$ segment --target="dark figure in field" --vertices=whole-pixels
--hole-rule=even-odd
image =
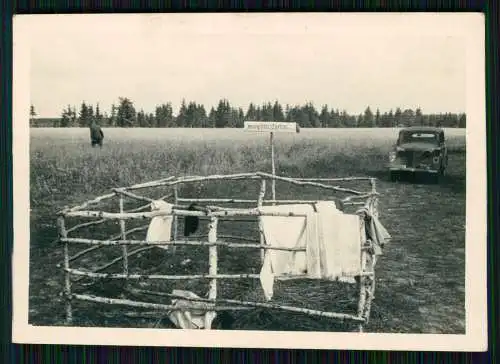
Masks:
[[[97,145],[102,148],[104,136],[103,132],[99,125],[97,123],[93,122],[90,127],[90,131],[91,143],[92,147],[95,147]]]

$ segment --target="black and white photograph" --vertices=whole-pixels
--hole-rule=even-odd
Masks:
[[[487,347],[486,224],[486,148],[484,20],[481,14],[241,13],[211,14],[174,14],[19,15],[14,18],[13,139],[14,210],[13,281],[13,341],[20,343],[345,349],[481,351]]]

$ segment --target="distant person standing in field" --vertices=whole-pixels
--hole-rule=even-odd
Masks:
[[[91,144],[93,148],[97,145],[102,148],[104,136],[103,132],[100,126],[99,126],[94,120],[90,126],[90,130]]]

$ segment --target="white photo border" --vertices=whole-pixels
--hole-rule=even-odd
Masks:
[[[253,25],[262,24],[251,29],[262,32],[280,31],[325,33],[340,25],[350,29],[344,33],[361,32],[376,32],[396,34],[414,34],[431,35],[437,32],[452,36],[463,36],[466,40],[466,110],[467,118],[466,141],[466,300],[466,335],[298,332],[172,330],[162,329],[62,327],[36,326],[28,324],[29,280],[30,202],[29,164],[30,46],[30,21],[34,18],[49,17],[104,16],[118,17],[135,16],[160,16],[143,14],[83,15],[16,15],[13,20],[14,45],[13,78],[13,222],[14,231],[13,256],[13,343],[96,345],[191,347],[287,348],[300,349],[403,350],[436,351],[483,351],[487,350],[487,214],[485,55],[485,16],[480,13],[303,13],[285,14],[281,13],[261,14],[164,14],[195,27],[201,32],[214,31],[249,18]],[[188,22],[190,17],[197,17],[197,23]],[[249,27],[239,27],[239,31],[248,31]]]

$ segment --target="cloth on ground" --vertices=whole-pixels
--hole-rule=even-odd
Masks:
[[[293,275],[307,273],[308,277],[313,278],[340,279],[349,282],[354,282],[354,275],[359,274],[361,245],[359,216],[344,214],[336,208],[335,202],[330,201],[319,202],[314,206],[307,204],[268,206],[262,207],[261,211],[266,213],[281,212],[307,215],[304,217],[260,216],[265,239],[267,245],[292,248],[297,247],[307,248],[305,252],[297,252],[270,250],[266,251],[260,274],[261,283],[266,299],[271,300],[273,293],[274,277],[278,275]]]
[[[171,231],[173,216],[168,215],[166,216],[157,216],[153,217],[148,228],[146,237],[146,241],[152,242],[153,241],[171,241]],[[162,200],[158,200],[151,203],[151,211],[160,211],[168,213],[172,213],[172,204]],[[168,249],[168,246],[157,246],[163,249]]]
[[[170,311],[168,316],[172,323],[179,328],[186,329],[202,329],[206,327],[210,328],[211,325],[216,316],[215,312],[203,310],[200,308],[206,308],[208,304],[204,302],[191,301],[180,298],[178,299],[172,299],[172,304],[178,309],[173,309]],[[189,298],[201,298],[192,292],[181,290],[173,290],[172,294]]]

